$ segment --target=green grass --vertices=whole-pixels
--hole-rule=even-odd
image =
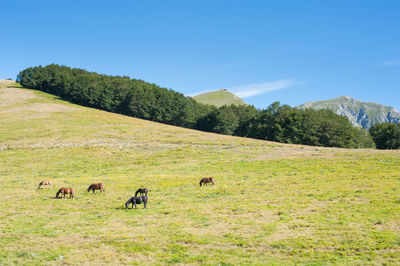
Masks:
[[[20,98],[7,106],[1,92],[8,92],[7,100],[14,95],[11,90],[0,89],[0,264],[176,264],[276,264],[394,264],[400,264],[400,151],[350,150],[290,145],[212,134],[159,124],[77,106],[63,102],[47,94],[34,92],[35,98]],[[150,189],[148,208],[124,209],[123,205],[140,185]],[[70,186],[76,189],[76,200],[54,199],[55,194],[61,186]],[[106,194],[86,194],[87,187],[94,182],[105,183]],[[205,176],[215,176],[216,185],[199,188],[198,181]],[[52,180],[54,187],[37,190],[37,184],[43,180]],[[13,88],[29,95],[32,91]],[[35,106],[39,110],[31,110],[28,106]]]
[[[246,103],[240,98],[232,93],[228,91],[220,90],[216,90],[218,91],[207,92],[193,97],[195,100],[201,103],[213,105],[219,107],[223,106],[224,105],[232,105],[230,104],[239,105],[246,105]]]

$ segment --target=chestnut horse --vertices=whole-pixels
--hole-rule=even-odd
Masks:
[[[94,194],[95,192],[95,190],[101,190],[99,191],[105,193],[103,183],[94,183],[92,184],[88,187],[87,192],[91,192],[89,191],[92,190]]]
[[[145,195],[147,198],[148,190],[147,188],[139,188],[135,193],[135,198],[140,192],[140,196]]]
[[[38,189],[40,189],[42,185],[44,186],[45,185],[49,185],[50,188],[51,186],[51,181],[41,181],[38,186]]]
[[[212,183],[212,185],[216,184],[214,182],[214,178],[212,177],[206,177],[201,179],[199,185],[200,183],[200,187],[203,185],[201,184],[207,185],[208,183]]]
[[[70,198],[74,199],[74,192],[73,188],[60,188],[57,193],[56,196],[57,199],[60,193],[61,195],[62,193],[62,198],[64,199],[66,198],[66,194],[69,194],[70,196]]]

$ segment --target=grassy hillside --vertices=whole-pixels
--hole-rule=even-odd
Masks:
[[[239,97],[228,91],[224,90],[216,90],[218,91],[207,92],[193,97],[195,100],[201,103],[213,105],[219,107],[225,105],[229,105],[233,104],[238,105],[246,105],[246,103]]]
[[[178,263],[201,264],[286,264],[290,263],[311,264],[400,264],[400,151],[348,150],[290,145],[219,135],[164,125],[74,105],[60,100],[48,94],[23,89],[7,84],[0,87],[0,264],[126,264],[131,263],[158,264]],[[124,209],[123,205],[140,185],[150,188],[148,209]],[[53,199],[57,189],[63,186],[70,186],[76,189],[76,200]],[[105,183],[106,194],[89,194],[84,190],[93,182]],[[199,187],[198,182],[203,176],[215,176],[216,186]],[[37,184],[43,180],[52,180],[54,187],[37,190]]]

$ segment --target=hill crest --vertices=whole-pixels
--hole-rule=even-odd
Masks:
[[[193,98],[198,102],[205,104],[213,105],[217,107],[220,107],[224,105],[232,105],[230,104],[239,105],[248,105],[241,98],[232,93],[225,89],[219,89],[219,90],[208,92],[203,93],[195,96]]]

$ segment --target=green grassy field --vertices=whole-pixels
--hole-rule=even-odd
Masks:
[[[174,127],[77,106],[43,93],[0,84],[0,264],[167,264],[171,263],[236,265],[241,264],[312,264],[316,265],[337,264],[400,264],[400,151],[388,151],[333,149],[284,144],[213,134]],[[140,185],[150,189],[148,208],[124,209],[123,205]],[[71,186],[76,190],[75,200],[54,199],[58,187]],[[105,183],[106,194],[87,194],[86,187],[95,182]],[[199,188],[198,181],[205,176],[215,176],[216,185]],[[37,190],[37,184],[43,180],[51,180],[54,187]]]
[[[221,90],[217,90],[215,91],[214,91],[203,93],[193,97],[195,100],[201,103],[213,105],[219,107],[223,106],[224,105],[232,105],[230,104],[239,105],[246,105],[246,103],[240,98],[232,93],[228,91]]]

